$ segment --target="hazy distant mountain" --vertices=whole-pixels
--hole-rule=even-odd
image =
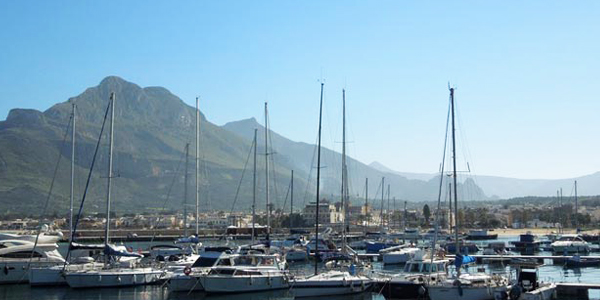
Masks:
[[[375,169],[379,170],[383,172],[396,174],[405,177],[409,179],[412,179],[428,181],[436,177],[438,175],[436,174],[416,173],[404,172],[396,171],[391,169],[376,161],[375,161],[368,165]]]
[[[63,144],[73,102],[77,108],[76,149],[76,206],[81,198],[111,91],[116,94],[114,153],[113,207],[116,212],[125,213],[160,210],[164,206],[168,209],[181,210],[184,197],[184,146],[189,143],[189,181],[188,204],[194,203],[194,194],[195,110],[165,88],[157,87],[141,87],[114,76],[103,79],[98,86],[89,88],[79,95],[56,105],[43,112],[27,109],[12,109],[5,121],[0,122],[0,206],[4,213],[16,212],[39,214],[45,202],[59,156],[60,161],[49,207],[52,212],[65,213],[68,206],[70,158],[70,133]],[[221,127],[211,124],[202,114],[201,119],[200,164],[200,200],[202,209],[237,210],[249,210],[251,203],[251,142],[255,128],[259,129],[258,152],[264,153],[264,128],[253,119],[229,123]],[[294,142],[271,131],[273,150],[271,170],[271,199],[276,207],[290,206],[287,194],[291,169],[295,170],[295,207],[301,206],[314,198],[315,167],[315,146],[306,143]],[[369,196],[377,206],[381,203],[380,181],[383,175],[391,186],[391,196],[404,200],[417,201],[437,199],[439,182],[434,178],[427,180],[417,180],[392,172],[371,167],[350,158],[348,162],[353,199],[362,203],[365,177],[370,179]],[[106,187],[107,159],[107,139],[105,130],[94,171],[92,175],[84,212],[103,211]],[[322,195],[335,200],[340,191],[341,155],[328,149],[322,149]],[[258,208],[265,206],[264,155],[258,155]],[[488,198],[476,185],[469,183],[469,190],[473,190],[471,200]]]

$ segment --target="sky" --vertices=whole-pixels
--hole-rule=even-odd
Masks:
[[[600,171],[599,140],[595,134],[600,128],[598,89],[600,81],[600,1],[210,1],[25,1],[0,1],[0,119],[4,119],[12,108],[31,108],[43,111],[98,84],[105,76],[116,75],[142,86],[163,86],[192,106],[196,96],[201,96],[201,110],[212,123],[222,125],[228,122],[253,117],[263,121],[263,103],[268,100],[271,128],[294,141],[316,142],[320,82],[325,81],[324,146],[340,151],[342,89],[346,89],[349,154],[366,164],[377,161],[399,172],[436,173],[442,158],[448,103],[448,83],[455,87],[460,140],[457,148],[475,174],[522,178],[552,179],[577,177]]]

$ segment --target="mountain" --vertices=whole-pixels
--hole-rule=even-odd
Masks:
[[[369,197],[376,207],[381,206],[381,178],[385,177],[384,198],[387,203],[387,185],[390,184],[390,197],[400,200],[417,201],[430,201],[438,199],[439,177],[433,175],[427,180],[409,179],[388,169],[377,168],[367,165],[348,156],[347,162],[349,177],[350,194],[354,196],[350,199],[355,203],[364,203],[365,178],[369,178]],[[276,159],[294,166],[303,173],[308,175],[306,182],[315,182],[316,154],[316,146],[301,142],[295,142],[275,133],[270,127],[270,139]],[[321,185],[325,194],[333,198],[341,193],[341,154],[327,148],[323,147],[321,153],[321,159],[323,168],[321,174]],[[226,123],[222,127],[249,141],[253,139],[254,129],[258,129],[258,145],[264,144],[264,136],[265,128],[254,119],[254,118]],[[469,192],[464,194],[469,196],[468,200],[483,200],[488,199],[479,187],[469,181]],[[313,200],[303,197],[301,203]],[[459,185],[459,191],[463,192],[463,185]],[[299,196],[305,196],[311,193],[304,193]]]
[[[375,161],[368,165],[369,166],[380,171],[388,173],[393,173],[407,178],[410,179],[422,180],[427,181],[432,179],[436,177],[438,175],[437,174],[415,173],[405,172],[395,171],[376,161]]]
[[[116,94],[114,133],[113,209],[119,213],[131,213],[169,209],[181,210],[184,200],[185,147],[189,142],[189,190],[186,203],[193,206],[194,198],[195,109],[163,87],[142,87],[115,76],[109,76],[94,87],[88,88],[79,95],[57,104],[43,112],[29,109],[12,109],[4,122],[0,121],[0,205],[4,214],[16,213],[39,214],[45,203],[54,177],[54,187],[49,198],[50,212],[63,214],[67,211],[70,177],[70,133],[66,132],[74,103],[77,109],[75,176],[75,198],[77,206],[81,200],[111,92]],[[201,114],[200,167],[200,209],[237,210],[249,210],[252,202],[252,162],[250,153],[254,129],[259,129],[258,153],[264,153],[264,128],[254,119],[232,122],[222,126],[214,125]],[[315,145],[292,141],[270,130],[273,149],[268,157],[272,163],[270,192],[274,206],[282,208],[288,205],[288,189],[291,170],[295,170],[295,206],[299,207],[314,199],[315,163]],[[438,181],[434,178],[427,180],[410,179],[392,172],[379,170],[349,158],[348,165],[354,201],[362,203],[365,177],[370,179],[369,198],[381,199],[380,180],[383,175],[391,186],[391,196],[404,200],[416,201],[437,199]],[[107,166],[107,127],[100,140],[100,147],[90,182],[84,212],[103,212],[105,207]],[[328,149],[323,149],[322,196],[335,199],[339,195],[341,154]],[[265,207],[264,155],[258,155],[258,209]],[[473,184],[475,199],[487,199],[482,191]]]

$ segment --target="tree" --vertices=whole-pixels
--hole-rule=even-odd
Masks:
[[[430,208],[429,208],[428,204],[425,204],[423,208],[423,214],[425,218],[427,224],[429,224],[429,221],[431,214]]]

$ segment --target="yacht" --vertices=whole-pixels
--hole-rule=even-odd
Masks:
[[[557,240],[551,244],[552,252],[557,253],[586,253],[590,252],[590,247],[588,243],[582,239],[579,235],[573,234],[564,234]]]
[[[324,296],[343,295],[359,293],[367,291],[372,287],[372,283],[371,279],[365,276],[357,275],[352,275],[351,272],[335,270],[331,270],[320,274],[305,277],[295,278],[290,282],[291,291],[295,298],[304,297],[313,297]]]
[[[51,244],[56,243],[61,240],[63,236],[62,232],[58,232],[55,234],[51,234],[43,232],[39,234],[39,238],[35,235],[22,235],[7,233],[0,232],[0,241],[8,240],[19,241],[26,241],[35,243],[36,237],[38,244]]]
[[[437,256],[436,255],[432,261],[431,256],[424,256],[421,252],[416,254],[414,258],[406,263],[402,273],[392,275],[382,274],[379,281],[382,295],[387,299],[418,299],[422,298],[427,299],[427,290],[424,282],[440,280],[446,277],[447,271],[447,267],[450,263],[450,260]]]
[[[217,265],[221,256],[225,259],[229,260],[229,255],[214,251],[209,251],[205,252],[202,252],[197,260],[189,267],[187,267],[182,270],[171,275],[168,282],[169,291],[177,292],[204,291],[204,287],[201,282],[202,277],[208,274],[213,266]]]
[[[551,282],[544,282],[538,281],[538,267],[524,266],[526,267],[517,267],[517,281],[510,289],[508,295],[510,299],[521,300],[543,300],[556,298],[555,297],[556,284]]]
[[[61,254],[59,253],[57,244],[39,244],[35,245],[33,242],[25,240],[2,240],[0,243],[0,283],[27,283],[29,268],[47,267],[54,266],[63,265],[65,261]]]
[[[469,234],[468,234],[466,239],[469,240],[485,240],[496,239],[498,238],[498,234],[490,234],[489,235],[488,230],[482,229],[480,230],[470,230]]]
[[[421,251],[420,249],[415,247],[406,246],[395,250],[389,251],[385,251],[386,249],[380,251],[381,257],[382,255],[382,260],[384,265],[398,264],[403,264],[407,262],[413,258],[415,254]]]
[[[427,291],[431,300],[486,300],[503,299],[508,291],[508,282],[505,277],[497,275],[491,275],[483,273],[477,273],[475,274],[465,274],[461,275],[457,278],[451,278],[431,283],[427,287]]]
[[[235,254],[225,258],[220,258],[218,263],[210,269],[207,275],[201,277],[201,283],[207,293],[236,293],[262,291],[289,288],[288,275],[285,269],[286,262],[281,259],[279,255],[259,254]]]
[[[526,254],[532,254],[535,252],[539,251],[540,246],[541,242],[539,241],[535,235],[534,235],[529,231],[525,234],[521,234],[519,238],[519,241],[511,241],[510,243],[514,246],[517,251],[523,252]]]

